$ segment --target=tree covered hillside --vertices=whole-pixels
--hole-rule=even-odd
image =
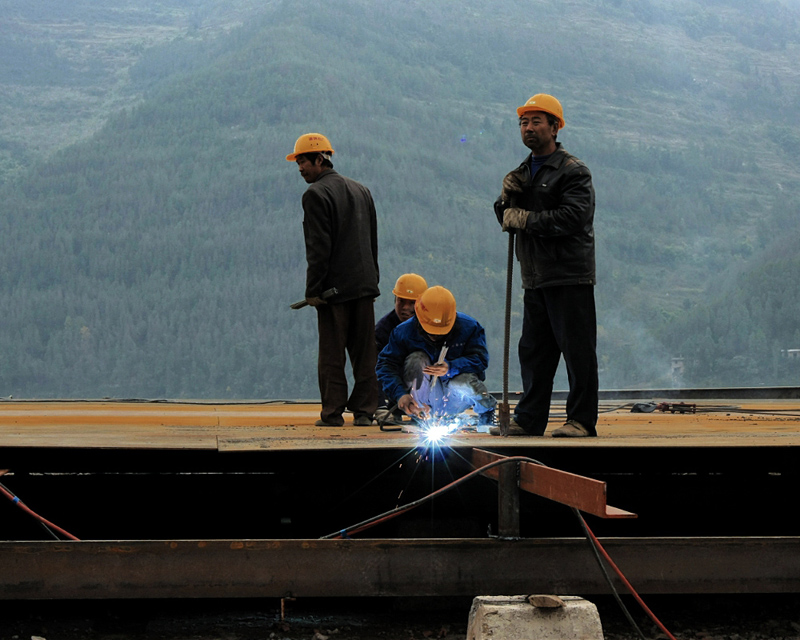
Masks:
[[[141,98],[142,87],[130,78],[128,70],[143,55],[180,36],[211,43],[215,35],[240,25],[258,2],[253,0],[105,0],[98,2],[91,0],[38,0],[31,2],[0,0],[0,177],[0,183],[26,169],[35,161],[90,135],[102,126],[109,114]]]
[[[491,207],[503,177],[527,155],[519,139],[515,108],[535,92],[551,92],[563,101],[567,125],[558,138],[592,169],[597,193],[599,355],[603,388],[671,385],[670,358],[692,354],[684,384],[794,384],[798,370],[776,367],[776,353],[794,347],[789,306],[763,290],[763,312],[736,316],[737,343],[708,316],[721,310],[715,292],[777,285],[771,265],[787,229],[796,227],[800,125],[796,60],[800,37],[796,10],[773,2],[588,0],[511,2],[480,0],[380,4],[362,0],[331,3],[278,2],[264,7],[243,26],[213,40],[191,36],[143,51],[129,76],[147,98],[116,112],[94,136],[63,149],[0,186],[0,303],[8,313],[0,333],[0,394],[27,397],[295,398],[316,396],[316,330],[313,310],[291,311],[288,304],[303,297],[305,265],[299,199],[306,186],[285,156],[302,132],[323,131],[333,142],[335,169],[369,186],[378,207],[382,281],[376,314],[390,310],[393,280],[411,270],[453,290],[460,308],[486,326],[491,354],[489,386],[500,388],[507,237],[500,232]],[[518,336],[522,296],[516,282],[512,345]],[[797,284],[797,261],[784,258],[777,269]],[[692,343],[700,328],[712,331],[710,340]],[[520,385],[513,352],[511,388]],[[721,367],[737,371],[742,377],[718,376]]]

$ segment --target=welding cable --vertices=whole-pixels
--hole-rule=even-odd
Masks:
[[[79,541],[79,539],[68,532],[42,517],[26,506],[20,499],[1,483],[0,484],[0,492],[20,508],[34,518],[48,530],[52,534],[51,529],[57,531],[69,539],[75,541]]]
[[[235,406],[280,404],[291,405],[298,405],[313,404],[317,401],[307,399],[281,399],[259,400],[226,401],[210,400],[179,400],[159,398],[113,398],[109,397],[99,398],[38,398],[34,399],[26,398],[13,398],[0,397],[0,402],[20,404],[69,404],[88,403],[139,404],[197,405],[204,406]]]
[[[797,412],[797,409],[744,409],[740,407],[698,407],[695,413],[733,413],[746,415],[750,414],[757,415],[772,415],[786,417],[800,417],[800,413]]]
[[[602,559],[598,548],[599,544],[595,544],[589,528],[581,514],[577,508],[571,507],[571,509],[576,516],[582,528],[584,535],[602,574],[611,591],[614,598],[629,623],[637,633],[642,640],[646,640],[646,638],[622,600],[620,595],[614,584]]]
[[[394,518],[423,504],[447,492],[470,479],[494,467],[509,463],[528,462],[542,466],[547,466],[541,462],[525,456],[516,456],[497,460],[474,470],[443,487],[417,500],[378,515],[334,533],[323,536],[319,539],[349,539],[354,535]],[[584,530],[585,535],[591,546],[600,565],[601,570],[625,615],[642,638],[644,637],[619,596],[598,554],[602,554],[608,564],[616,573],[645,612],[666,635],[669,640],[676,640],[650,609],[646,605],[630,583],[610,557],[588,526],[578,510],[573,508]]]
[[[385,512],[334,533],[323,536],[319,539],[336,539],[360,533],[366,530],[400,515],[426,503],[443,494],[455,488],[461,484],[481,474],[488,469],[508,463],[528,462],[542,466],[546,466],[541,462],[525,456],[515,456],[494,461],[474,470],[431,493],[419,499]]]
[[[596,559],[612,590],[616,599],[629,621],[639,633],[642,638],[644,637],[622,602],[602,562],[603,559],[619,578],[646,614],[670,640],[677,640],[672,634],[649,608],[607,552],[588,526],[583,517],[577,509],[572,508],[595,554]]]
[[[462,483],[473,478],[494,467],[513,462],[529,462],[543,466],[543,463],[524,456],[516,456],[497,460],[472,471],[435,491],[419,499],[380,514],[336,532],[321,537],[320,539],[340,539],[357,534],[400,515],[426,503],[443,494],[453,489]]]
[[[6,487],[0,482],[0,492],[7,496],[11,496],[12,503],[19,505],[20,503],[19,499]],[[51,537],[59,542],[61,540],[52,529],[42,522],[38,522],[39,526]],[[7,470],[0,470],[0,476],[7,474]]]
[[[381,431],[390,432],[395,432],[402,431],[402,427],[389,428],[385,426],[386,422],[393,416],[394,411],[399,407],[397,403],[392,407],[391,407],[383,417],[377,420],[379,427]]]

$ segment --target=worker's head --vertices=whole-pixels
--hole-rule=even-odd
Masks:
[[[415,309],[416,316],[423,330],[434,337],[446,335],[452,328],[456,319],[456,301],[451,292],[442,286],[434,286],[425,290],[416,302]]]
[[[327,137],[318,133],[309,133],[298,137],[294,147],[294,152],[286,156],[286,160],[290,162],[296,162],[301,175],[307,183],[313,183],[323,171],[333,167],[331,157],[334,151]]]
[[[558,131],[565,126],[562,106],[556,98],[547,94],[535,94],[525,104],[517,108],[521,135],[524,144],[536,155],[545,155],[554,151]]]
[[[408,320],[414,315],[414,310],[416,301],[427,288],[427,283],[422,276],[412,273],[402,275],[398,278],[392,291],[395,296],[395,312],[402,322]]]

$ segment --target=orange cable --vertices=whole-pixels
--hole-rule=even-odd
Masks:
[[[57,531],[69,539],[75,541],[79,541],[79,538],[78,538],[39,515],[33,511],[20,501],[19,498],[8,491],[0,485],[0,493],[2,493],[20,508],[27,513],[40,522]]]
[[[595,535],[584,521],[584,526],[596,547],[601,553],[603,557],[620,579],[637,602],[651,619],[670,640],[677,640],[648,607],[621,571],[608,554]]]

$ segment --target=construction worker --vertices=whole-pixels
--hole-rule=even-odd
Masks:
[[[371,425],[378,402],[379,389],[375,372],[376,354],[374,332],[374,299],[380,294],[378,286],[379,279],[376,210],[369,190],[359,183],[335,172],[331,159],[334,151],[327,137],[316,132],[299,136],[295,144],[294,152],[286,156],[286,160],[297,164],[300,174],[309,185],[302,198],[304,215],[303,224],[307,263],[305,299],[317,311],[319,339],[318,376],[322,408],[317,426],[340,426],[344,424],[343,413],[348,408],[354,415],[354,426]],[[352,393],[348,396],[348,384],[345,371],[346,353],[350,358],[354,381]]]
[[[395,297],[393,309],[385,315],[376,323],[375,330],[376,347],[378,354],[385,347],[394,328],[401,323],[413,317],[415,304],[420,295],[427,289],[427,282],[422,276],[412,273],[402,275],[398,278],[392,291]]]
[[[457,311],[455,299],[450,291],[439,285],[425,290],[415,302],[415,316],[392,330],[388,343],[378,356],[377,373],[384,392],[391,403],[395,403],[404,413],[420,420],[431,418],[446,419],[464,412],[471,408],[478,413],[478,425],[491,425],[494,420],[496,400],[487,390],[484,381],[489,358],[483,327],[473,318]]]
[[[412,273],[402,275],[398,278],[392,291],[394,295],[394,307],[378,321],[375,327],[375,336],[377,353],[379,354],[386,345],[394,328],[414,316],[414,307],[417,299],[427,288],[427,282],[422,276]],[[401,422],[403,414],[396,408],[390,418],[389,400],[381,392],[381,400],[375,416],[380,425],[389,422]]]
[[[590,171],[583,162],[568,153],[557,140],[557,132],[565,126],[562,104],[550,94],[536,94],[517,110],[522,142],[531,151],[523,163],[504,178],[501,196],[495,203],[495,212],[503,230],[516,233],[516,253],[520,263],[524,298],[523,324],[519,347],[523,392],[509,429],[509,435],[544,435],[547,426],[553,382],[561,354],[565,361],[570,387],[566,405],[567,421],[552,433],[554,437],[595,437],[598,412],[598,375],[596,351],[596,321],[594,286],[596,282],[594,230],[595,195]]]

